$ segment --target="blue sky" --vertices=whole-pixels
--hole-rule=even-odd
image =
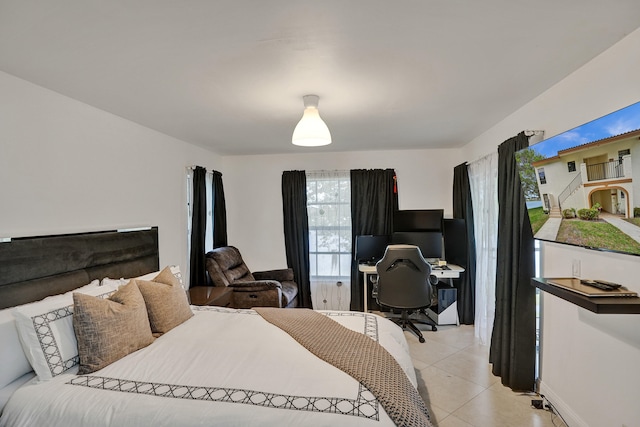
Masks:
[[[535,151],[547,157],[555,156],[557,151],[591,142],[612,136],[628,132],[633,130],[640,129],[640,102],[622,109],[550,138],[531,146]]]

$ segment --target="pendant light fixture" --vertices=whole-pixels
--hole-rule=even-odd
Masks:
[[[305,108],[301,119],[295,127],[292,138],[292,142],[294,145],[310,147],[327,145],[331,143],[331,135],[327,126],[320,116],[318,109],[319,96],[315,95],[302,96]]]

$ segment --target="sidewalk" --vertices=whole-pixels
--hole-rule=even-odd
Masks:
[[[640,227],[634,225],[624,220],[619,216],[608,213],[602,212],[600,214],[600,218],[605,221],[616,227],[629,236],[633,239],[640,243]]]
[[[548,240],[552,241],[556,240],[556,238],[562,219],[560,218],[548,218],[544,225],[541,227],[535,235],[534,238],[544,240]]]

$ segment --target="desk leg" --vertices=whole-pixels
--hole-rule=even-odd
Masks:
[[[368,311],[368,274],[367,272],[363,272],[364,283],[363,286],[363,308],[365,313],[369,312]]]

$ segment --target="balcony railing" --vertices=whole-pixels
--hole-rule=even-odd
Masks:
[[[608,179],[620,178],[624,176],[623,164],[616,160],[602,163],[588,165],[586,166],[587,172],[587,181],[592,181]]]

